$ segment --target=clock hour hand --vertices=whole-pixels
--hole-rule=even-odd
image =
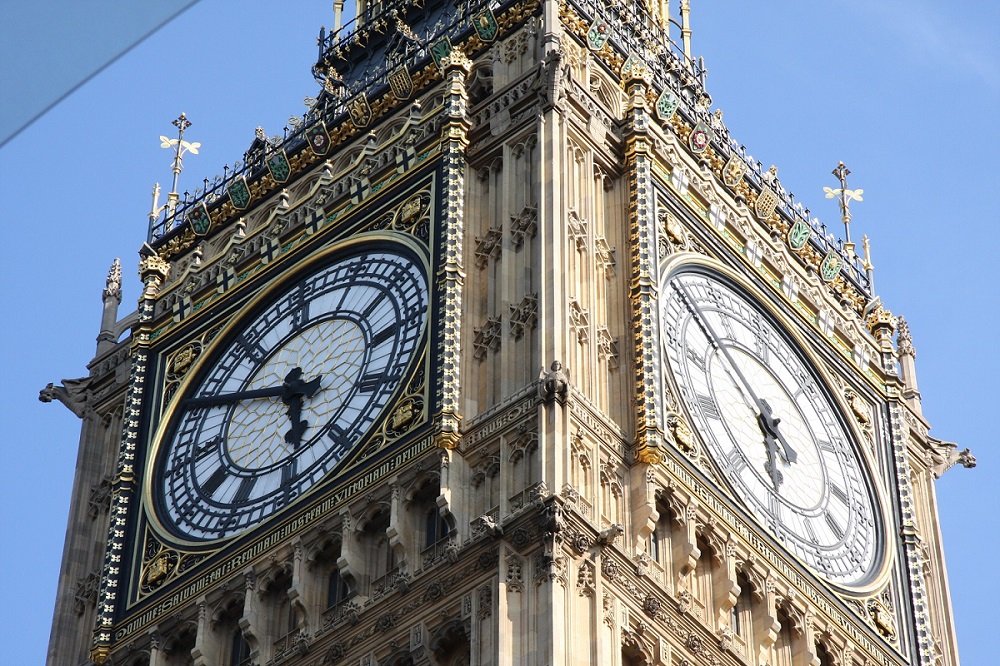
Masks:
[[[302,380],[303,370],[299,367],[295,367],[287,374],[283,383],[281,397],[283,402],[287,407],[287,415],[291,422],[291,427],[285,434],[285,442],[298,447],[308,425],[307,421],[301,419],[301,411],[305,398],[310,398],[319,390],[322,374],[307,382]]]
[[[767,449],[768,460],[764,467],[769,473],[776,492],[778,490],[783,479],[783,476],[776,463],[778,455],[776,438],[769,433],[765,432],[765,442]]]
[[[789,463],[794,463],[797,459],[797,454],[778,429],[781,419],[773,416],[772,409],[766,400],[761,400],[762,411],[758,418],[758,422],[766,437],[772,437],[778,441],[781,445],[784,459]]]

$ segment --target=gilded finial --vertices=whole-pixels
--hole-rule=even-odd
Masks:
[[[871,255],[870,240],[867,235],[863,235],[862,244],[863,245],[864,257],[863,268],[865,271],[869,281],[869,287],[872,292],[874,291],[873,265],[871,261]]]
[[[691,45],[691,38],[692,32],[690,22],[690,0],[680,0],[681,30],[683,52],[688,63],[693,64],[693,59]]]
[[[185,141],[183,137],[186,130],[192,123],[187,119],[186,114],[182,112],[172,123],[178,130],[177,138],[173,139],[160,135],[160,147],[168,149],[174,148],[174,155],[172,166],[173,180],[171,190],[167,196],[167,203],[163,206],[158,205],[160,186],[158,182],[154,185],[152,206],[149,216],[152,225],[161,212],[166,209],[168,217],[173,215],[179,200],[178,188],[179,176],[183,169],[183,157],[185,153],[198,154],[201,143]]]
[[[849,227],[851,220],[850,204],[851,200],[862,201],[863,189],[851,190],[847,188],[847,176],[851,173],[841,160],[831,174],[840,180],[841,187],[836,189],[824,187],[826,198],[830,199],[838,197],[842,216],[842,220],[845,226],[845,249],[850,256],[854,256],[854,243],[851,241]]]

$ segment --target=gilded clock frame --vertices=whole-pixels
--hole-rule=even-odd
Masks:
[[[429,312],[432,286],[428,249],[407,236],[377,232],[366,232],[334,243],[312,254],[292,271],[283,272],[280,278],[262,286],[257,293],[238,305],[230,320],[217,332],[193,362],[171,396],[163,398],[156,428],[151,433],[145,459],[142,495],[146,518],[150,527],[158,538],[174,546],[195,550],[217,549],[266,523],[282,519],[310,500],[320,488],[328,487],[335,476],[333,470],[307,490],[288,506],[265,518],[259,523],[235,534],[207,541],[190,541],[173,535],[162,523],[156,509],[154,468],[166,443],[165,439],[181,408],[181,397],[190,391],[233,333],[246,323],[245,313],[252,313],[264,305],[278,293],[286,289],[293,275],[308,273],[313,268],[329,263],[337,256],[373,243],[404,248],[422,270],[427,280]],[[360,441],[334,468],[342,473],[354,463],[371,442],[374,435],[384,427],[402,401],[407,400],[406,389],[421,363],[426,363],[428,341],[431,334],[429,316],[418,346],[404,376],[395,389],[386,407]]]
[[[817,349],[817,338],[807,338],[803,333],[807,325],[777,305],[782,302],[790,312],[796,308],[781,293],[764,289],[754,280],[713,258],[692,252],[677,252],[659,261],[658,288],[670,276],[681,271],[693,269],[713,273],[730,281],[773,321],[798,349],[815,374],[818,382],[837,413],[836,418],[852,440],[850,446],[857,459],[876,514],[875,545],[878,562],[864,582],[849,586],[841,585],[826,578],[787,547],[765,527],[763,531],[780,550],[816,579],[851,598],[866,598],[884,589],[895,566],[894,549],[890,548],[891,530],[895,515],[886,500],[885,478],[872,454],[863,444],[866,439],[854,419],[850,418],[852,407],[839,392],[831,388],[836,385],[831,376],[831,364]],[[760,522],[735,492],[711,455],[707,454],[717,481],[727,490],[725,494],[743,516],[757,526]],[[665,358],[661,373],[662,390],[676,396],[680,395],[673,370],[667,370]],[[857,384],[849,373],[840,373],[843,382],[853,388]],[[831,348],[830,358],[837,359]],[[886,418],[883,413],[876,418]]]

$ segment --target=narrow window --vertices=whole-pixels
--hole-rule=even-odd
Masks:
[[[425,547],[429,547],[448,537],[450,531],[447,522],[442,518],[436,504],[428,510],[425,517],[425,528],[426,540]]]
[[[231,666],[250,666],[251,662],[250,657],[250,648],[241,630],[238,627],[233,634],[231,649],[231,657],[230,662]]]
[[[327,599],[327,608],[331,608],[335,606],[348,598],[349,594],[347,585],[341,575],[340,569],[334,566],[328,578]]]

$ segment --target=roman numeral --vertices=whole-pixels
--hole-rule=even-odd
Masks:
[[[291,303],[293,328],[298,329],[309,320],[309,302],[305,297],[305,285],[303,282],[292,297]]]
[[[288,486],[294,478],[296,469],[296,463],[295,459],[290,459],[281,469],[281,487],[284,488]]]
[[[781,504],[774,495],[769,495],[768,501],[769,505],[769,509],[772,516],[776,523],[776,527],[783,524],[781,517]]]
[[[735,333],[733,329],[732,324],[728,316],[721,316],[721,321],[726,333],[725,337],[731,340],[736,340]]]
[[[824,514],[826,522],[835,535],[838,540],[843,538],[844,534],[843,530],[832,515],[828,512]]]
[[[740,474],[747,465],[747,461],[741,453],[739,449],[733,448],[728,452],[726,457],[729,462],[732,469],[735,474]]]
[[[769,349],[766,329],[763,328],[762,322],[758,319],[754,317],[753,324],[753,331],[755,342],[755,347],[760,360],[766,363],[769,358]]]
[[[226,469],[223,467],[219,467],[201,487],[204,494],[210,497],[216,492],[226,478]]]
[[[704,359],[693,349],[690,346],[685,349],[685,354],[691,361],[697,365],[700,370],[704,372],[706,368],[706,364]]]
[[[812,526],[811,521],[807,519],[805,522],[805,529],[808,539],[814,544],[819,545],[819,541],[815,532]]]
[[[362,377],[358,383],[358,389],[363,392],[368,393],[372,392],[384,383],[384,373],[372,373]]]
[[[721,420],[721,415],[716,404],[712,398],[708,396],[700,394],[697,394],[697,398],[703,413],[707,418]]]
[[[381,303],[386,297],[386,293],[383,291],[379,291],[377,296],[372,300],[365,310],[361,313],[363,318],[367,319],[375,310]]]
[[[254,476],[255,477],[247,477],[242,480],[234,498],[233,499],[233,503],[244,503],[250,496],[258,477]]]
[[[377,334],[373,339],[373,346],[377,346],[392,338],[396,330],[397,326],[393,323]]]
[[[242,335],[237,338],[236,342],[254,361],[262,361],[266,355],[265,350],[256,342],[252,342]]]
[[[848,498],[845,491],[836,485],[832,483],[830,486],[831,494],[835,497],[839,499],[845,506],[849,506]]]

